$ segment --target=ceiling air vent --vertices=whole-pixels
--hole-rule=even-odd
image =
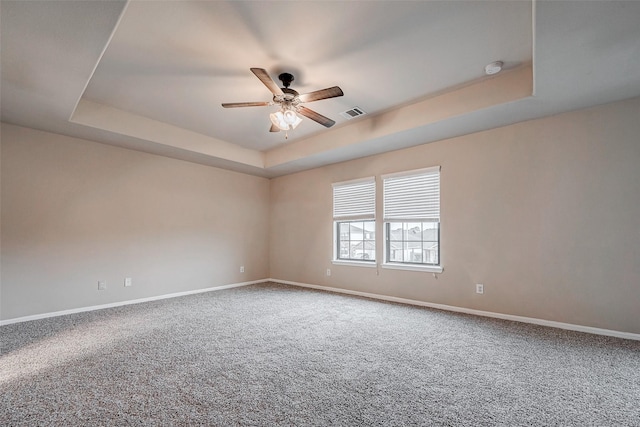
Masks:
[[[359,116],[367,114],[365,112],[358,107],[353,107],[353,108],[339,114],[346,119],[352,119]]]

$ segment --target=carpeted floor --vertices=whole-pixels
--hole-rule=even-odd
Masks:
[[[640,342],[591,335],[512,322],[464,315],[268,283],[239,288],[0,327],[0,426],[199,425],[229,426],[234,425],[273,426],[277,425],[402,426],[412,425],[455,426],[640,426]]]

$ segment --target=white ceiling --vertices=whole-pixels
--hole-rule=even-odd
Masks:
[[[412,1],[346,2],[122,1],[1,1],[1,121],[268,177],[442,139],[561,112],[640,95],[640,2]],[[338,122],[329,130],[307,119],[285,139],[284,132],[270,134],[268,114],[276,107],[222,109],[221,102],[270,101],[271,93],[248,69],[252,67],[265,68],[275,80],[281,71],[291,72],[296,78],[291,87],[302,93],[339,85],[346,95],[305,105]],[[484,66],[495,60],[505,61],[505,71],[495,76],[484,76]],[[349,121],[338,113],[358,105],[368,115]]]

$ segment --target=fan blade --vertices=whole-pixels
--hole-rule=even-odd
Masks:
[[[299,100],[302,102],[310,102],[330,98],[343,96],[344,94],[342,90],[339,87],[335,86],[333,87],[324,89],[304,94],[299,96]]]
[[[259,68],[250,68],[250,69],[274,95],[285,95],[281,89],[271,78],[268,74],[266,70]]]
[[[273,124],[272,123],[270,130],[268,131],[273,132],[279,132],[280,130],[280,128]]]
[[[239,103],[222,103],[222,107],[227,108],[245,107],[262,106],[266,106],[271,105],[271,102],[241,102]]]
[[[328,128],[334,125],[336,122],[314,111],[303,106],[298,107],[298,112],[304,116]]]

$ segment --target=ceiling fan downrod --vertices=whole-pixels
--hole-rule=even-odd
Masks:
[[[294,76],[292,74],[288,73],[281,73],[278,77],[282,82],[282,83],[285,88],[289,88],[289,87],[294,80]]]

